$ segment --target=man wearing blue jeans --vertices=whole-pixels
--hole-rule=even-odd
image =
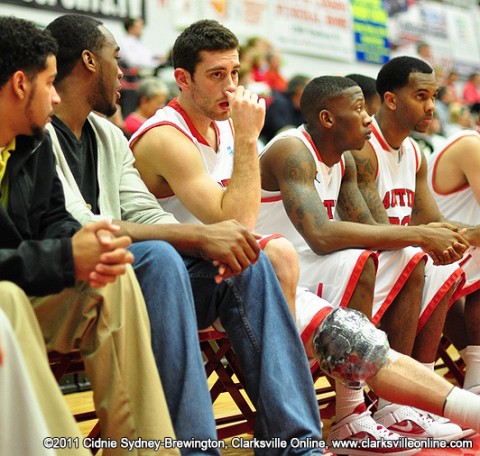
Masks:
[[[255,438],[267,440],[277,437],[287,442],[287,448],[260,450],[257,454],[322,454],[322,449],[290,447],[290,439],[295,438],[317,442],[321,439],[319,413],[305,353],[281,289],[269,261],[261,254],[255,236],[237,222],[230,221],[209,225],[178,224],[172,216],[164,212],[146,188],[133,166],[133,157],[120,130],[92,111],[109,116],[115,111],[121,73],[117,65],[118,47],[112,35],[99,21],[85,16],[65,15],[52,22],[48,28],[59,43],[58,73],[55,85],[62,101],[49,128],[66,197],[67,209],[83,224],[98,218],[112,218],[135,241],[131,248],[135,256],[134,267],[147,303],[151,326],[153,349],[178,440],[216,439],[215,423],[196,330],[208,327],[218,318],[225,329],[239,359],[245,378],[245,387],[257,411]],[[255,100],[244,94],[244,115],[248,116],[257,109]],[[206,454],[199,450],[183,450],[182,454]],[[218,450],[210,449],[209,454],[219,454]]]

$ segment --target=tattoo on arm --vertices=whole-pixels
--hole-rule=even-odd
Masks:
[[[285,209],[293,224],[302,235],[306,232],[306,224],[311,223],[316,230],[329,221],[328,217],[313,183],[316,176],[316,167],[313,160],[305,161],[300,154],[291,154],[285,159],[283,170],[283,178],[282,195]]]
[[[374,222],[370,212],[361,194],[358,190],[356,192],[344,191],[341,190],[339,196],[337,204],[337,211],[342,220],[367,224],[371,224]]]
[[[344,155],[345,163],[345,172],[342,181],[337,203],[337,211],[342,220],[360,223],[373,224],[374,222],[369,209],[358,187],[356,166],[353,158],[350,152],[346,152]]]
[[[355,155],[355,162],[356,162],[358,186],[363,198],[367,205],[373,218],[379,223],[384,223],[389,224],[389,220],[386,212],[375,185],[374,178],[376,171],[376,162],[369,157],[361,158]]]

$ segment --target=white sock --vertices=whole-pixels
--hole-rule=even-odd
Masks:
[[[480,385],[480,346],[469,345],[465,348],[462,357],[464,359],[466,366],[466,371],[464,383],[463,388],[468,389]]]
[[[363,389],[356,390],[349,388],[337,381],[335,389],[336,389],[336,413],[335,420],[337,423],[346,416],[351,415],[359,404],[364,404],[364,394]]]
[[[480,397],[466,390],[454,387],[447,396],[444,408],[443,416],[464,427],[473,429],[478,432],[480,432]]]

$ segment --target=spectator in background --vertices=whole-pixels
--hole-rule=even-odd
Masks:
[[[441,124],[442,132],[445,133],[448,128],[448,124],[450,123],[450,113],[449,108],[451,103],[455,101],[454,96],[449,86],[441,86],[438,90],[435,103],[435,113],[437,114]]]
[[[127,34],[124,38],[119,39],[120,52],[119,56],[123,64],[129,68],[135,68],[147,70],[153,74],[157,67],[160,66],[162,62],[160,57],[155,55],[151,50],[142,43],[141,38],[144,26],[144,22],[142,18],[128,18],[124,20],[124,28]]]
[[[124,121],[124,132],[129,137],[150,117],[159,109],[165,105],[168,94],[168,87],[163,81],[157,78],[149,78],[142,81],[138,90],[138,96],[139,100],[137,109],[126,117]]]
[[[480,112],[480,72],[474,72],[470,74],[470,75],[464,86],[463,92],[463,96],[464,102],[470,109],[474,113]]]
[[[446,137],[442,133],[442,125],[440,120],[438,114],[434,111],[431,121],[427,128],[424,132],[413,131],[410,136],[414,138],[427,158],[437,150],[442,148],[446,141]]]
[[[259,52],[253,43],[256,43],[257,38],[251,38],[246,45],[240,47],[239,55],[240,61],[240,67],[238,77],[238,84],[241,85],[255,93],[260,97],[264,98],[266,102],[267,108],[271,101],[272,90],[265,77],[258,77],[258,73],[254,71],[253,67],[258,61]],[[268,46],[266,44],[262,44],[260,48]]]
[[[449,106],[449,122],[446,126],[445,131],[445,136],[448,137],[464,129],[475,129],[475,122],[471,112],[467,105],[457,102],[452,102]]]
[[[444,85],[449,89],[449,91],[453,98],[453,101],[461,101],[460,96],[459,98],[458,92],[457,83],[459,75],[457,71],[455,70],[451,70],[445,79]]]
[[[365,102],[365,109],[369,116],[375,115],[379,108],[381,103],[380,97],[376,89],[376,81],[374,78],[360,74],[350,74],[346,76],[346,77],[354,81],[359,85],[362,90],[364,96]]]
[[[417,43],[416,49],[418,58],[422,59],[428,63],[433,66],[434,64],[434,58],[431,47],[427,42],[421,42]]]
[[[270,41],[264,38],[257,36],[249,38],[243,48],[243,52],[244,58],[250,63],[253,80],[257,82],[266,82],[266,72],[268,67],[267,60],[267,56],[273,49]]]
[[[445,73],[444,66],[441,64],[437,64],[433,66],[433,67],[435,74],[437,85],[439,87],[443,85],[443,81],[445,80]]]
[[[304,122],[300,110],[300,100],[304,89],[310,78],[305,75],[298,74],[294,76],[289,80],[286,93],[282,93],[277,91],[272,91],[272,99],[267,109],[265,123],[260,136],[263,142],[267,142],[274,137],[277,132],[283,128],[288,127],[296,127],[300,125]]]
[[[288,84],[287,80],[284,77],[281,72],[281,65],[282,61],[280,52],[274,50],[267,54],[267,63],[268,67],[265,75],[266,79],[266,83],[269,85],[271,89],[280,92],[284,92],[287,90]]]

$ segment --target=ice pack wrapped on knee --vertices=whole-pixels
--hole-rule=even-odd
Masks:
[[[315,353],[319,361],[321,370],[342,382],[345,386],[355,389],[361,389],[368,378],[376,374],[385,363],[390,349],[386,334],[374,326],[365,315],[358,311],[344,308],[336,308],[323,321],[317,330],[313,341]]]

